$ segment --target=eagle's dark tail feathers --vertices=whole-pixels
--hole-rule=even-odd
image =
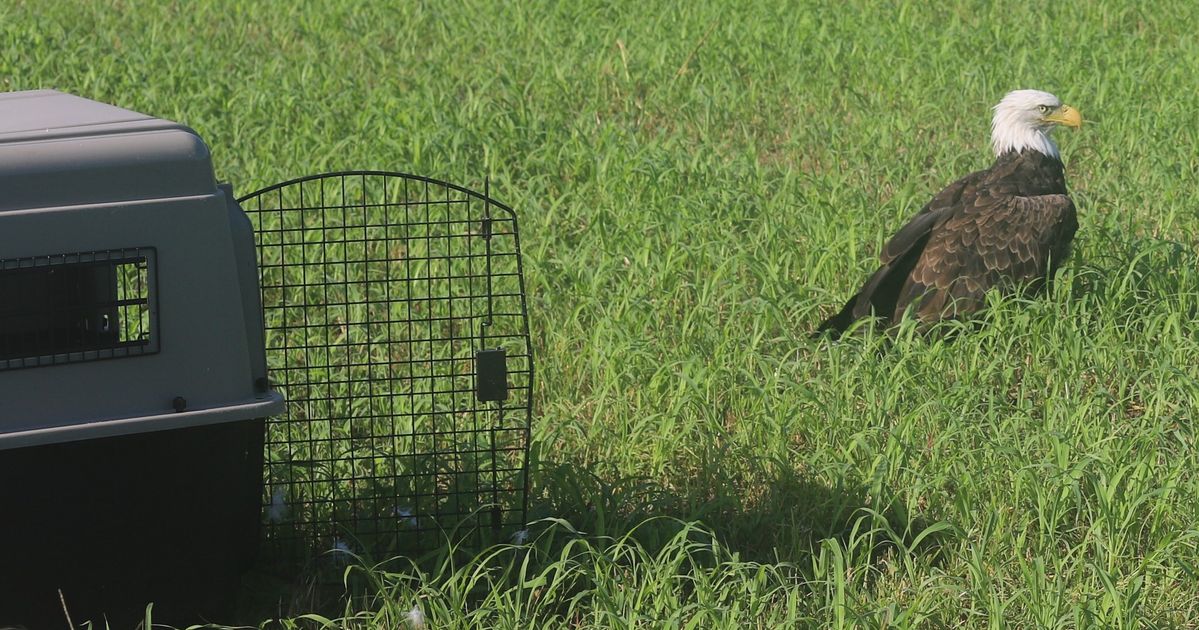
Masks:
[[[809,337],[815,339],[827,334],[833,339],[839,338],[857,318],[854,315],[854,310],[860,294],[856,294],[850,298],[842,309],[835,315],[825,320]]]
[[[928,234],[916,238],[914,243],[899,257],[879,267],[867,280],[858,292],[848,300],[844,307],[835,315],[824,321],[811,336],[815,338],[828,333],[836,340],[857,320],[871,315],[880,317],[889,325],[899,306],[900,293],[908,276],[912,271],[919,258],[928,239]]]
[[[824,321],[811,336],[817,337],[829,332],[834,339],[838,338],[857,320],[875,313],[888,318],[894,309],[899,287],[894,277],[895,266],[888,264],[884,264],[872,274],[857,293],[849,299],[843,308],[835,315]],[[906,275],[906,270],[902,270]]]

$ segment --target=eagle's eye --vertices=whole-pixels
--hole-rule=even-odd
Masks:
[[[1040,111],[1042,115],[1047,114],[1051,111],[1051,107],[1047,105],[1040,105],[1039,107],[1039,111]]]

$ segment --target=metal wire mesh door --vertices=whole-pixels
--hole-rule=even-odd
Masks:
[[[418,550],[443,541],[446,530],[487,540],[522,526],[527,506],[526,468],[533,374],[516,218],[511,209],[480,194],[443,182],[397,173],[357,172],[320,175],[278,184],[238,199],[256,228],[268,361],[273,383],[287,398],[286,413],[270,422],[267,439],[264,515],[268,547],[304,554],[338,547],[376,555]]]

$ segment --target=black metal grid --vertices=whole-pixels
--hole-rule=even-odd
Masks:
[[[355,172],[319,175],[272,186],[239,199],[254,224],[258,248],[268,361],[273,384],[287,397],[286,413],[270,423],[267,440],[264,518],[268,543],[303,554],[341,547],[374,555],[419,550],[444,541],[444,531],[493,539],[523,527],[527,505],[527,456],[533,374],[516,218],[511,209],[477,193],[439,181],[397,173]]]
[[[157,351],[153,273],[154,250],[150,248],[128,248],[8,259],[0,260],[0,370],[14,369],[146,354]]]

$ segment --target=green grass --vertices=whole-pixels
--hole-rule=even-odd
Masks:
[[[405,628],[407,612],[419,604],[431,627],[519,627],[1198,627],[1199,464],[1194,423],[1199,392],[1199,265],[1195,184],[1199,176],[1199,5],[1179,0],[1158,3],[950,2],[929,9],[920,4],[660,3],[138,2],[9,2],[0,4],[0,88],[52,87],[191,124],[211,145],[219,175],[244,192],[293,176],[340,168],[393,168],[490,190],[519,211],[538,373],[533,448],[534,528],[530,545],[385,562],[349,571],[362,596],[328,610],[284,610],[286,627]],[[1032,303],[997,299],[983,329],[948,343],[901,332],[893,344],[870,333],[835,344],[810,342],[805,334],[864,278],[882,241],[942,185],[988,163],[989,106],[1017,86],[1052,90],[1092,123],[1059,138],[1081,223],[1075,250],[1053,295]]]

